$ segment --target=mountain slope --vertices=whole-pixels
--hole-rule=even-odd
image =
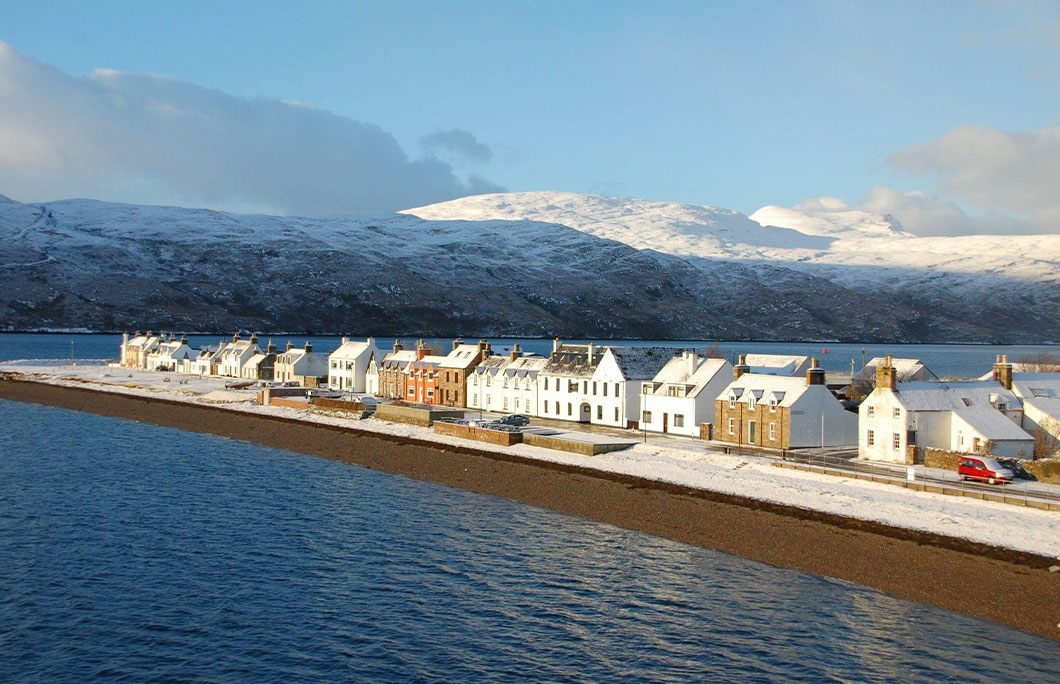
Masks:
[[[414,211],[451,213],[423,219],[408,213],[322,219],[238,215],[213,211],[72,200],[42,204],[0,203],[0,320],[6,329],[87,327],[92,329],[155,328],[214,331],[241,328],[395,335],[510,335],[609,338],[730,339],[820,339],[924,341],[1010,339],[1060,339],[1055,318],[1038,320],[1020,310],[981,316],[963,316],[958,296],[929,307],[851,286],[823,271],[770,254],[824,253],[838,238],[762,226],[738,212],[669,204],[663,213],[651,202],[552,194],[544,198],[529,195],[476,197]]]

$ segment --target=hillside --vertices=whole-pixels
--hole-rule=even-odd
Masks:
[[[399,214],[346,216],[324,219],[233,214],[203,210],[71,200],[39,204],[0,202],[0,319],[5,329],[47,328],[221,330],[241,328],[392,335],[501,335],[609,338],[901,340],[905,341],[1008,340],[1029,342],[1058,339],[1056,257],[1048,274],[1040,273],[1048,255],[1012,257],[1011,268],[1028,276],[1022,279],[967,269],[914,276],[933,285],[929,294],[902,287],[900,274],[880,254],[872,277],[844,278],[841,243],[880,240],[868,230],[849,237],[764,226],[736,212],[712,208],[552,193],[478,196]],[[994,301],[970,301],[960,279],[975,283],[985,277],[1001,283]],[[941,242],[924,252],[941,255],[947,244]],[[909,240],[896,230],[890,239]]]

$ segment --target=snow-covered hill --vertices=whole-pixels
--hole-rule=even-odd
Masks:
[[[7,328],[145,328],[228,330],[232,327],[408,335],[510,335],[612,338],[737,339],[814,339],[930,341],[980,340],[1045,341],[1060,339],[1057,260],[1046,244],[1033,253],[985,254],[968,265],[986,238],[915,238],[871,223],[846,227],[824,223],[771,227],[727,209],[558,193],[525,193],[473,197],[396,214],[347,216],[324,219],[233,214],[203,210],[71,200],[41,204],[0,203],[0,325]],[[932,263],[953,265],[945,270],[900,266],[902,254],[928,254]]]

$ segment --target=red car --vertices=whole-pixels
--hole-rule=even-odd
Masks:
[[[962,480],[974,480],[991,484],[1011,482],[1014,476],[1013,471],[1002,466],[999,462],[992,458],[976,456],[965,456],[960,459],[958,467],[958,474]]]

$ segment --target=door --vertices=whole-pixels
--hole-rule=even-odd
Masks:
[[[668,432],[668,414],[663,412],[662,430],[663,434]]]
[[[757,429],[757,425],[756,421],[749,421],[748,426],[748,442],[752,444],[756,444]]]
[[[591,418],[591,406],[587,403],[582,403],[579,410],[579,422],[586,423],[590,422]]]

